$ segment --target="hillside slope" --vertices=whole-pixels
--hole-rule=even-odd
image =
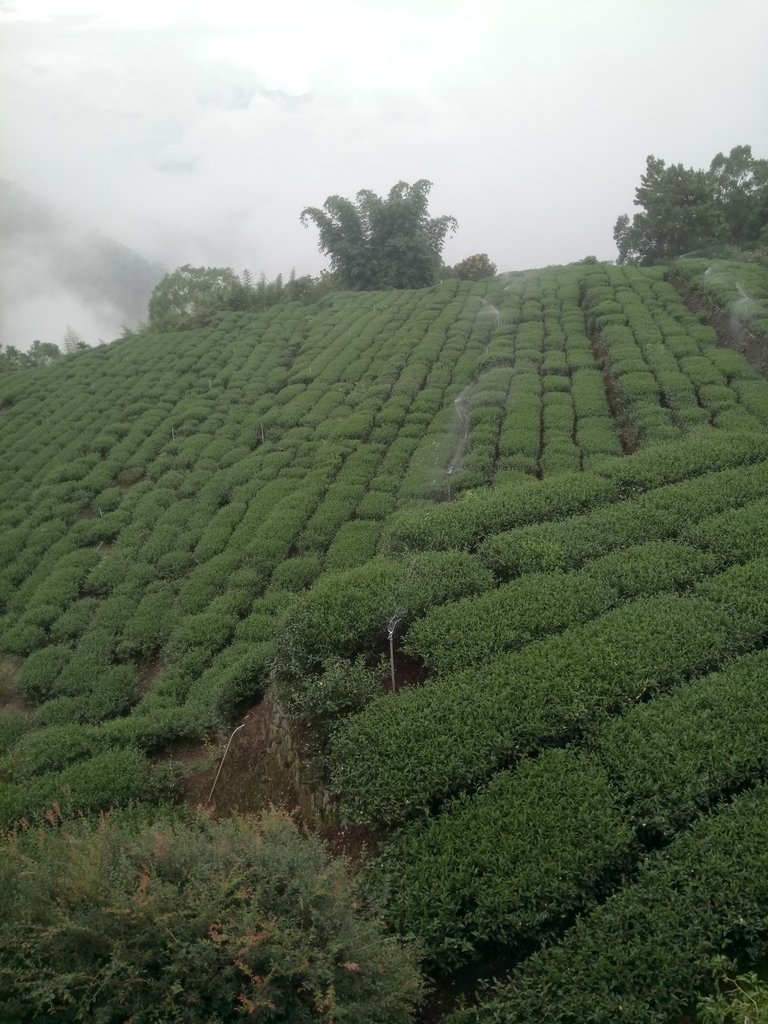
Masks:
[[[579,265],[407,292],[333,294],[315,306],[284,304],[258,314],[219,314],[205,327],[133,338],[0,378],[0,609],[0,821],[41,815],[54,799],[82,811],[164,796],[169,779],[153,757],[170,743],[229,726],[273,684],[304,729],[342,820],[366,827],[380,852],[368,872],[387,895],[392,927],[420,938],[429,975],[472,996],[470,978],[515,970],[508,985],[456,1020],[585,1020],[573,1006],[595,1007],[593,1020],[675,1020],[708,981],[711,954],[726,947],[751,960],[768,950],[768,890],[764,891],[768,717],[764,700],[768,515],[768,385],[743,356],[720,345],[705,308],[694,313],[662,271]],[[629,933],[638,914],[647,922],[619,956],[610,935]],[[706,267],[687,266],[688,287],[706,292]],[[719,306],[740,299],[737,270]]]

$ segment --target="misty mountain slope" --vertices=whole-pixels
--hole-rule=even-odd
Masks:
[[[639,993],[628,962],[613,980],[644,1024],[663,1001],[681,1008],[710,974],[702,966],[742,919],[755,956],[768,929],[768,908],[747,878],[762,876],[760,781],[768,774],[764,688],[768,606],[764,592],[768,494],[768,385],[741,355],[720,347],[711,327],[689,309],[661,270],[576,265],[412,291],[331,294],[315,306],[287,302],[257,314],[222,312],[204,326],[164,334],[149,332],[0,380],[0,708],[0,820],[41,815],[53,800],[84,811],[166,796],[169,776],[154,757],[177,741],[231,729],[273,684],[317,755],[332,821],[374,828],[384,854],[377,866],[393,928],[419,937],[431,976],[472,990],[468,979],[517,969],[512,985],[478,1008],[476,1020],[503,1020],[520,993],[521,1007],[559,998],[552,980],[564,956],[582,956],[586,966],[566,994],[587,1004],[610,950],[598,902],[611,893],[615,927],[628,929],[638,906],[653,919],[637,957],[663,953],[670,967]],[[741,864],[731,903],[713,898],[700,916],[699,861],[713,879]],[[697,925],[675,930],[659,893],[677,870],[676,915]]]
[[[72,326],[91,344],[118,336],[123,325],[133,326],[145,317],[150,294],[165,271],[120,243],[69,221],[43,200],[13,182],[0,181],[0,299],[2,310],[0,325],[0,342],[26,349],[35,338],[60,344],[68,324]]]

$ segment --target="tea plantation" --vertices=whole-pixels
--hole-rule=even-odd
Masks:
[[[176,333],[145,332],[44,367],[3,373],[0,384],[0,827],[42,821],[54,804],[67,816],[179,799],[179,771],[163,752],[231,730],[271,687],[303,733],[313,772],[334,796],[338,829],[361,828],[370,842],[360,868],[392,931],[419,943],[424,974],[445,998],[429,1019],[459,1024],[564,1022],[680,1022],[712,984],[712,957],[724,952],[745,970],[761,964],[768,952],[768,385],[753,365],[714,331],[706,310],[724,311],[756,346],[768,335],[768,269],[687,259],[674,270],[577,264],[413,291],[332,293],[314,304],[284,303],[258,313],[222,312]]]

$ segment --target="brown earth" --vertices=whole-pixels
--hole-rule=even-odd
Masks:
[[[22,662],[21,658],[6,657],[0,660],[0,714],[19,711],[31,714],[32,705],[19,694],[16,686]]]

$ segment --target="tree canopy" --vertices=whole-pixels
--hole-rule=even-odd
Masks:
[[[491,261],[487,253],[479,253],[467,257],[453,267],[453,271],[458,278],[462,280],[476,281],[495,276],[497,269],[496,264]]]
[[[192,316],[208,313],[228,305],[243,286],[235,273],[229,268],[194,267],[187,264],[164,276],[154,289],[149,304],[149,319],[152,326],[164,328],[173,326]]]
[[[402,180],[391,188],[385,199],[368,190],[357,192],[355,201],[336,195],[329,196],[321,207],[306,207],[299,216],[305,227],[312,221],[320,232],[319,249],[330,258],[331,269],[342,287],[359,290],[424,287],[436,283],[442,266],[441,252],[446,236],[458,229],[456,218],[446,215],[434,218],[428,215],[428,197],[433,184],[423,178],[412,185]]]
[[[625,214],[617,219],[613,233],[619,252],[618,263],[654,264],[701,250],[727,246],[748,250],[760,244],[768,229],[768,161],[752,157],[751,146],[733,147],[727,157],[721,152],[713,159],[708,170],[698,170],[678,164],[666,166],[665,161],[651,155],[647,157],[646,169],[636,190],[634,204],[642,209],[631,218]]]
[[[297,278],[293,269],[286,284],[281,273],[272,281],[268,281],[262,272],[255,281],[250,271],[246,270],[238,277],[232,269],[220,267],[196,267],[185,265],[164,276],[154,290],[149,305],[149,326],[163,330],[194,326],[223,310],[260,311],[281,302],[297,301],[308,302],[329,289],[326,281],[306,275]]]

